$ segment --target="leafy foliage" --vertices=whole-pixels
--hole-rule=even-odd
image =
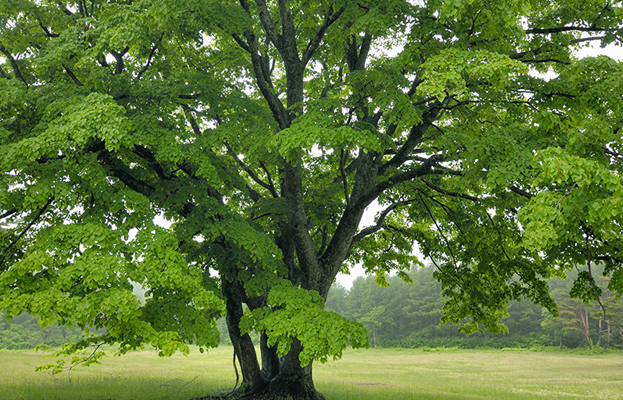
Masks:
[[[579,275],[574,293],[586,300],[599,297],[590,266],[603,261],[611,290],[622,288],[621,135],[621,63],[607,57],[576,58],[575,51],[587,43],[621,46],[623,17],[620,3],[567,0],[551,3],[509,0],[490,4],[479,0],[266,2],[183,1],[80,1],[63,3],[25,0],[0,2],[0,218],[6,227],[0,234],[0,306],[10,317],[25,312],[39,315],[42,326],[56,322],[70,326],[106,328],[107,333],[83,340],[70,350],[96,343],[120,343],[122,353],[149,342],[167,356],[195,342],[206,348],[219,343],[216,319],[227,313],[228,330],[243,369],[244,387],[252,394],[317,398],[311,377],[311,359],[338,356],[348,341],[363,346],[361,325],[348,323],[321,309],[336,275],[358,261],[384,286],[392,269],[407,278],[414,242],[436,266],[435,274],[447,299],[443,320],[458,323],[471,318],[464,331],[505,331],[499,321],[512,301],[527,298],[557,313],[546,281],[579,264],[587,266],[588,274]],[[376,201],[381,208],[372,226],[359,228],[365,210]],[[256,358],[250,337],[239,330],[259,333],[263,370]],[[149,293],[143,304],[131,293],[136,283]],[[302,385],[285,385],[292,378]]]

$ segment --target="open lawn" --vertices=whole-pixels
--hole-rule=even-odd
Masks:
[[[426,351],[415,349],[367,349],[346,351],[343,359],[322,364],[316,363],[314,369],[316,387],[330,400],[423,399],[623,399],[623,354],[582,355],[552,352],[477,350]],[[170,358],[161,358],[153,351],[135,352],[122,357],[107,356],[99,366],[79,367],[59,375],[34,371],[34,366],[49,362],[44,354],[31,351],[0,351],[0,400],[32,399],[85,400],[152,400],[157,399],[188,400],[193,397],[227,390],[233,387],[235,380],[232,364],[232,348],[225,346],[202,355],[194,347],[189,356],[176,355]]]

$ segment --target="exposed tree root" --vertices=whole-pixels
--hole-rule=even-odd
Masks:
[[[291,385],[283,385],[282,382],[275,382],[278,380],[273,380],[272,382],[268,382],[264,385],[258,385],[254,388],[240,386],[229,392],[216,395],[207,395],[190,400],[215,400],[219,399],[224,400],[281,400],[285,399],[300,400],[326,400],[324,396],[312,388],[305,388],[300,385],[295,384]]]

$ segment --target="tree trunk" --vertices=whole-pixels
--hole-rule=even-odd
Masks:
[[[277,355],[277,345],[269,346],[266,334],[262,333],[260,337],[260,350],[262,358],[262,367],[260,368],[255,348],[249,334],[242,335],[239,326],[243,313],[242,300],[244,296],[244,290],[237,281],[230,282],[222,278],[222,292],[226,299],[226,319],[229,335],[233,345],[235,354],[239,361],[242,372],[242,384],[224,397],[238,399],[275,399],[288,398],[306,400],[325,400],[324,396],[316,391],[312,378],[312,363],[304,367],[300,366],[299,354],[302,350],[302,345],[297,339],[293,340],[290,352],[280,359]]]
[[[589,314],[588,310],[579,309],[578,312],[583,339],[583,344],[585,347],[588,343],[589,349],[593,350],[590,338]]]
[[[232,392],[232,394],[239,395],[253,395],[257,393],[263,393],[268,386],[268,382],[264,377],[260,369],[254,345],[248,333],[242,335],[239,327],[240,321],[243,315],[243,310],[240,290],[242,289],[237,281],[229,282],[226,278],[222,278],[222,292],[226,299],[226,321],[230,338],[234,348],[234,352],[240,363],[243,380],[241,385]]]
[[[599,347],[600,345],[601,340],[602,336],[602,319],[601,316],[598,323],[599,325],[599,330],[597,342],[596,346]]]
[[[373,336],[374,348],[377,348],[378,343],[377,338],[377,331],[375,326],[373,329]]]
[[[262,373],[265,379],[270,380],[274,379],[279,373],[280,369],[281,361],[277,354],[277,345],[268,346],[267,339],[267,335],[263,331],[260,337],[260,346],[262,365]]]
[[[279,373],[270,383],[269,389],[266,398],[273,399],[290,398],[298,400],[323,400],[326,398],[316,390],[313,383],[312,374],[312,362],[305,367],[301,367],[299,358],[299,354],[302,350],[302,344],[296,339],[294,339],[289,353],[284,356],[281,363]]]

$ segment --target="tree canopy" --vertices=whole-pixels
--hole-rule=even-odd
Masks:
[[[573,294],[587,300],[601,298],[590,265],[603,261],[613,294],[623,289],[622,249],[623,187],[620,183],[623,65],[607,56],[576,58],[574,51],[587,44],[622,45],[622,2],[597,0],[509,0],[494,2],[478,0],[195,1],[161,0],[63,2],[16,0],[0,2],[0,218],[5,226],[0,239],[0,306],[10,317],[24,311],[38,315],[42,326],[55,323],[107,329],[67,348],[68,353],[94,343],[119,343],[121,353],[149,342],[167,356],[193,342],[205,349],[219,343],[215,320],[225,312],[232,342],[244,375],[239,394],[320,398],[313,386],[311,361],[340,356],[346,345],[367,345],[364,327],[324,310],[324,301],[337,274],[359,262],[384,285],[386,272],[395,271],[407,280],[415,242],[434,265],[445,296],[444,319],[453,323],[469,319],[463,328],[470,333],[482,326],[496,333],[505,330],[499,322],[510,301],[525,297],[557,313],[545,280],[581,264]],[[360,228],[361,215],[375,200],[381,206],[373,225]],[[250,331],[261,333],[261,367],[249,336]],[[131,291],[134,283],[147,289],[147,300],[142,304]],[[153,221],[159,216],[170,222],[166,228]]]

